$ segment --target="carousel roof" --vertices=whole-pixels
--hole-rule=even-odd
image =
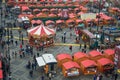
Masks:
[[[85,60],[81,62],[82,65],[87,68],[87,67],[96,66],[98,65],[94,62],[96,61],[89,60]]]
[[[72,60],[72,56],[70,54],[64,53],[60,53],[62,54],[58,54],[56,58],[57,58],[57,60],[70,59]]]
[[[49,29],[51,28],[46,27],[42,24],[38,26],[28,30],[27,31],[31,36],[34,35],[39,36],[37,37],[49,36],[50,35],[54,35],[55,34],[55,30],[53,29]]]
[[[104,58],[102,58],[97,61],[98,62],[102,65],[104,66],[105,65],[109,64],[113,64],[113,63],[110,59]]]
[[[103,53],[105,53],[109,55],[111,55],[115,54],[115,50],[111,49],[107,49],[103,51],[105,52]]]
[[[70,61],[68,62],[66,62],[62,65],[66,68],[65,69],[77,68],[81,68],[80,67],[76,62]]]

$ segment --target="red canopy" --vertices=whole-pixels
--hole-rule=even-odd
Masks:
[[[55,34],[55,30],[53,29],[49,29],[51,28],[46,27],[42,24],[29,30],[26,31],[32,36],[35,35],[35,36],[40,38],[44,36],[49,37],[47,36],[54,35]]]
[[[79,23],[84,21],[80,19],[77,19],[76,22]]]
[[[49,14],[48,16],[51,17],[55,17],[57,15],[53,14]]]
[[[104,53],[110,55],[111,55],[115,54],[115,50],[111,49],[108,49],[104,50]]]
[[[65,68],[65,69],[69,70],[67,69],[76,68],[80,68],[80,67],[76,62],[70,61],[68,62],[63,63],[63,65]]]
[[[89,55],[93,57],[100,56],[102,55],[101,52],[95,51],[97,50],[93,50],[89,52]]]
[[[40,11],[39,9],[34,9],[33,12]]]
[[[38,17],[43,15],[43,13],[40,13],[36,15]]]
[[[109,64],[113,64],[113,63],[110,59],[104,58],[102,58],[96,61],[101,64],[103,66]]]
[[[76,52],[75,54],[74,52],[74,57],[78,59],[80,58],[87,57],[87,55],[85,53],[81,52]]]
[[[41,20],[37,20],[36,22],[37,24],[41,24],[43,22]]]
[[[34,24],[36,23],[36,20],[32,20],[31,23]]]
[[[56,60],[60,60],[58,61],[68,58],[66,59],[71,59],[72,61],[72,56],[70,54],[64,53],[60,53],[62,54],[58,54],[56,58],[58,59]]]
[[[74,20],[70,19],[65,22],[70,23],[74,22]]]
[[[0,70],[0,79],[3,79],[3,72],[4,71]]]
[[[79,16],[85,13],[83,12],[79,12],[78,14]]]
[[[64,23],[64,21],[62,20],[57,20],[56,22],[57,24]]]
[[[42,9],[43,13],[45,11],[49,11],[49,10],[45,8],[46,9]]]
[[[22,11],[29,10],[30,10],[28,6],[22,6]]]
[[[46,25],[53,24],[54,24],[54,21],[50,20],[49,20],[45,22]]]
[[[0,70],[2,67],[2,62],[0,60]]]
[[[97,66],[98,65],[94,62],[96,61],[89,60],[85,60],[81,62],[81,63],[85,68],[93,66]]]

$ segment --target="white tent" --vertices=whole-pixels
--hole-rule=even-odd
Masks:
[[[39,67],[44,66],[47,64],[53,63],[57,63],[57,61],[53,55],[54,54],[44,54],[40,57],[37,57],[36,59],[39,66]]]
[[[39,67],[47,65],[45,63],[45,62],[42,57],[37,57],[36,59],[39,66]]]

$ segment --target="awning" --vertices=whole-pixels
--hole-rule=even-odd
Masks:
[[[47,65],[45,63],[45,62],[42,57],[37,57],[36,59],[39,66],[39,67]]]
[[[63,65],[65,68],[65,69],[69,70],[67,69],[76,68],[80,68],[80,67],[76,62],[70,61],[68,62],[63,63]]]

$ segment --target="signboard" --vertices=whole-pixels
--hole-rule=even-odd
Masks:
[[[92,19],[96,19],[96,14],[92,13],[84,13],[86,14],[81,14],[81,19],[83,20]]]

